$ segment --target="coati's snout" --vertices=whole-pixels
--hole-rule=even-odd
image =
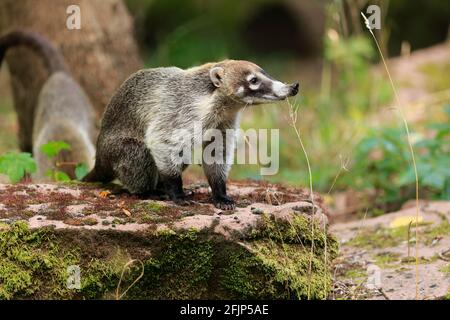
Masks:
[[[250,62],[244,61],[227,60],[218,64],[211,68],[210,73],[211,80],[216,87],[227,95],[244,104],[256,104],[269,103],[273,101],[280,101],[297,94],[299,90],[299,83],[286,84],[273,78],[260,67]]]
[[[299,84],[300,83],[296,82],[290,85],[290,92],[289,96],[293,96],[297,95],[297,94],[299,90]]]

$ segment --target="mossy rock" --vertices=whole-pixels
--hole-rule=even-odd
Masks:
[[[290,219],[280,219],[273,215],[262,215],[257,226],[245,234],[228,237],[214,231],[210,228],[196,229],[178,229],[170,227],[138,232],[128,232],[111,230],[65,229],[46,228],[30,229],[26,222],[16,222],[0,226],[0,299],[221,299],[325,299],[332,288],[330,265],[338,250],[338,243],[310,216],[291,212]],[[81,273],[80,288],[68,288],[71,277],[69,266],[79,266]]]

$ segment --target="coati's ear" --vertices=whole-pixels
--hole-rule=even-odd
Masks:
[[[213,67],[210,71],[210,78],[212,82],[216,87],[220,87],[223,83],[224,69],[221,67]]]

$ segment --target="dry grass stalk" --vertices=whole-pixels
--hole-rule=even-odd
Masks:
[[[367,28],[371,34],[381,58],[389,79],[395,98],[397,106],[397,110],[399,111],[405,130],[407,136],[407,140],[412,161],[415,177],[416,205],[415,237],[416,237],[415,253],[416,285],[416,300],[419,299],[419,272],[418,235],[418,229],[419,213],[420,209],[419,204],[419,183],[418,174],[414,150],[412,145],[412,141],[409,129],[408,123],[404,114],[402,106],[398,94],[382,51],[378,41],[370,26],[369,21],[362,11],[361,14],[365,22]]]

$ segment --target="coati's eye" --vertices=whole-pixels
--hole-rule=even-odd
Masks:
[[[252,77],[249,81],[250,84],[254,84],[253,85],[258,83],[258,78],[256,77]]]

